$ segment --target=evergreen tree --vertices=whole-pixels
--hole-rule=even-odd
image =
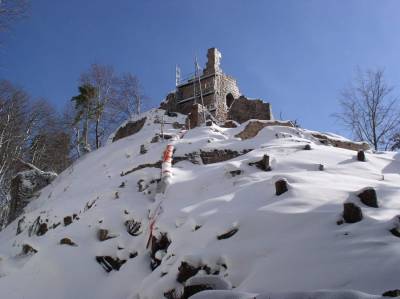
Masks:
[[[95,100],[97,96],[96,89],[92,85],[88,84],[84,84],[79,87],[79,92],[80,94],[72,98],[72,101],[75,102],[75,109],[76,113],[75,118],[75,124],[82,123],[82,135],[79,141],[78,141],[84,153],[88,152],[90,151],[89,134],[89,124],[91,120],[95,119],[101,108],[95,104]]]

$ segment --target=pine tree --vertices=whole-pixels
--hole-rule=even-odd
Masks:
[[[84,153],[90,152],[89,133],[89,124],[91,120],[95,119],[101,108],[96,105],[95,102],[97,95],[96,89],[92,85],[88,84],[84,84],[79,86],[79,90],[80,94],[72,98],[75,103],[76,116],[75,117],[75,124],[82,123],[82,135],[79,141],[81,147]]]

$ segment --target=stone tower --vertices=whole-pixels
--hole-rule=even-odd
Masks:
[[[185,77],[179,82],[177,82],[176,90],[168,95],[165,101],[161,102],[161,108],[165,109],[171,112],[177,112],[185,114],[196,113],[205,110],[197,106],[204,105],[207,117],[219,122],[225,122],[227,119],[240,118],[240,122],[245,121],[251,118],[267,119],[271,119],[270,105],[259,100],[256,104],[253,100],[248,100],[241,95],[235,79],[222,71],[220,64],[222,56],[217,48],[210,48],[207,52],[207,62],[199,77],[189,76]],[[235,115],[235,117],[231,118],[230,114]],[[236,106],[241,107],[236,110]],[[200,120],[200,117],[195,118]],[[252,117],[253,115],[258,117]]]

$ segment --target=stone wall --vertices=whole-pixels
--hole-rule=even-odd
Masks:
[[[241,96],[234,100],[229,110],[228,115],[228,119],[234,120],[240,123],[245,122],[251,119],[270,120],[272,117],[271,112],[271,108],[269,103],[265,103],[261,100],[258,99],[254,100],[250,100],[243,96]]]

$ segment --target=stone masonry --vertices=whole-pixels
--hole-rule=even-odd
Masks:
[[[177,112],[189,115],[189,114],[199,110],[198,105],[205,105],[207,113],[207,118],[213,118],[215,121],[224,122],[229,119],[234,120],[241,123],[253,118],[258,119],[269,120],[272,118],[270,104],[265,103],[261,100],[251,100],[241,95],[236,80],[232,77],[224,73],[220,67],[221,53],[215,48],[209,48],[207,54],[207,59],[206,67],[198,77],[192,76],[188,79],[178,83],[175,91],[169,94],[161,104],[161,108],[171,112]],[[195,116],[194,119],[203,119],[203,117]],[[200,86],[203,97],[201,101],[200,93]],[[199,124],[192,122],[191,127]],[[192,109],[195,104],[197,109]]]

